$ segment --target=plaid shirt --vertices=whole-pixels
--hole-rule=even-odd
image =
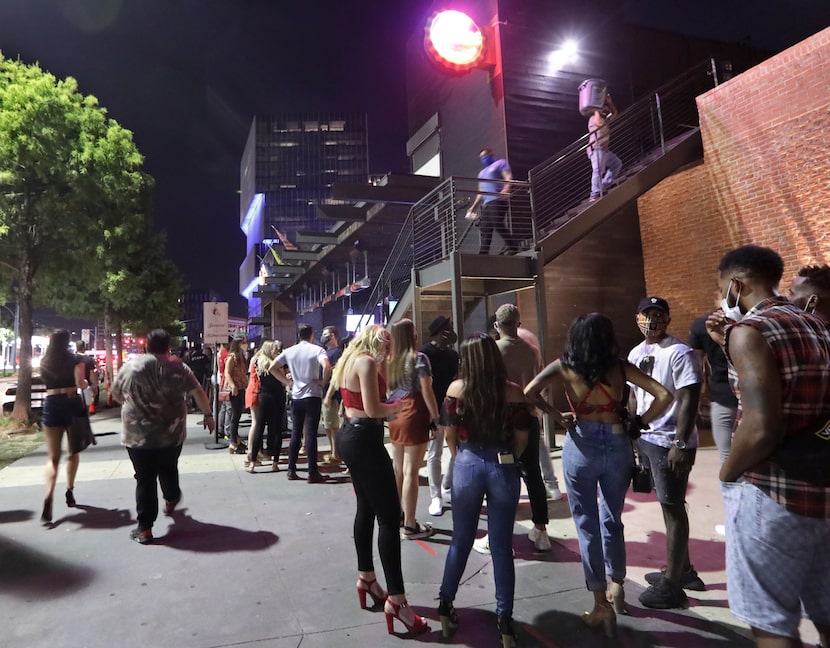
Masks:
[[[781,378],[782,410],[785,440],[812,433],[818,424],[821,412],[825,412],[825,419],[830,418],[830,332],[821,320],[802,311],[781,296],[762,301],[750,310],[742,320],[727,329],[726,352],[728,357],[728,333],[737,326],[749,326],[760,332],[775,355]],[[771,457],[744,474],[745,478],[789,511],[805,516],[830,519],[830,488],[809,483],[788,473]],[[740,402],[737,376],[734,367],[729,363],[730,381]],[[738,422],[743,414],[739,401]]]

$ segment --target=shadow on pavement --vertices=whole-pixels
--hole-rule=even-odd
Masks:
[[[12,510],[0,511],[0,524],[27,521],[34,518],[34,511],[23,509],[18,509],[16,510]]]
[[[4,538],[0,538],[0,592],[19,597],[25,600],[51,600],[75,593],[92,583],[94,571],[88,568],[65,562],[50,555],[39,552]]]
[[[212,553],[218,553],[236,551],[261,551],[277,543],[280,537],[269,531],[249,531],[223,525],[201,522],[184,513],[187,509],[175,510],[171,517],[173,522],[165,536],[155,536],[154,544],[186,551]]]
[[[131,510],[125,509],[108,509],[92,506],[79,504],[69,511],[81,511],[70,515],[65,515],[54,521],[51,525],[52,529],[65,523],[74,523],[86,528],[99,529],[116,529],[134,524]]]

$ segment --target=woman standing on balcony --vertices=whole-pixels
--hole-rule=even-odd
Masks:
[[[50,523],[52,519],[52,504],[60,457],[63,434],[71,426],[73,417],[84,413],[84,404],[77,392],[87,386],[83,359],[72,352],[69,347],[70,335],[68,331],[61,329],[51,335],[49,344],[40,363],[40,371],[46,387],[46,396],[43,403],[42,424],[47,443],[48,461],[46,467],[46,492],[41,519],[42,523]],[[74,484],[79,462],[79,455],[70,449],[66,463],[67,477],[66,504],[71,507],[75,505]]]
[[[394,352],[389,368],[389,387],[393,397],[401,398],[405,406],[395,418],[389,421],[390,441],[393,447],[393,461],[398,492],[401,498],[403,513],[403,535],[408,540],[427,538],[435,532],[431,527],[422,525],[415,520],[419,483],[418,472],[425,455],[429,438],[439,419],[439,411],[432,386],[432,373],[429,360],[425,354],[416,350],[417,338],[413,322],[407,318],[392,324],[392,333]]]

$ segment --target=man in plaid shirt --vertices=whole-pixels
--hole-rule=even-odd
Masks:
[[[728,252],[719,263],[719,287],[723,297],[722,308],[707,319],[707,328],[712,338],[724,345],[739,402],[738,419],[729,456],[720,471],[726,516],[727,581],[730,607],[734,615],[750,625],[758,647],[801,646],[798,629],[803,610],[816,626],[825,647],[830,639],[830,441],[827,426],[830,415],[830,335],[826,324],[778,295],[777,288],[783,274],[782,258],[769,248],[748,245]]]

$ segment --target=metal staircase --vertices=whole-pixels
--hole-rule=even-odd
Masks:
[[[611,123],[611,150],[621,158],[624,167],[612,190],[594,202],[588,202],[591,168],[586,151],[589,142],[587,133],[555,156],[531,170],[528,182],[511,181],[508,220],[514,240],[522,241],[518,254],[479,254],[476,223],[465,218],[469,206],[479,192],[477,178],[450,177],[413,205],[368,301],[364,316],[383,302],[384,324],[405,317],[411,317],[422,332],[434,315],[451,313],[460,337],[469,315],[490,297],[518,290],[533,289],[543,298],[543,267],[671,174],[703,157],[695,97],[716,85],[714,60],[699,64],[623,111]],[[540,320],[539,333],[545,330],[545,322]]]

